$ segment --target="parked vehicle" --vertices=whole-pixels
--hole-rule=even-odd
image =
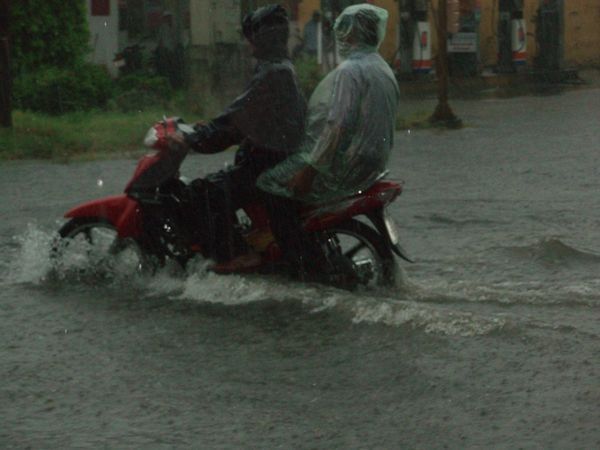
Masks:
[[[141,44],[137,43],[125,47],[114,56],[113,63],[119,70],[120,75],[127,75],[138,72],[144,69],[144,56],[143,54],[144,48]]]

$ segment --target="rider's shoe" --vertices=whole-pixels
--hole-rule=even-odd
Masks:
[[[260,254],[253,252],[233,258],[232,260],[217,264],[208,269],[219,274],[244,273],[256,271],[262,264],[262,260]]]

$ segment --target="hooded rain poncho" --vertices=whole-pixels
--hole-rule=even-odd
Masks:
[[[340,54],[346,59],[318,85],[309,101],[306,133],[299,151],[280,164],[262,174],[257,184],[260,189],[279,196],[294,197],[287,186],[292,177],[306,165],[312,165],[318,172],[310,192],[300,200],[310,203],[320,203],[341,197],[352,195],[371,186],[385,169],[393,142],[395,120],[399,97],[399,89],[393,72],[377,51],[384,37],[388,13],[384,10],[367,3],[346,8],[336,21],[334,29]]]

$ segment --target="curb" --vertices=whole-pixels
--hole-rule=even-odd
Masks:
[[[451,77],[449,84],[450,95],[455,98],[476,98],[490,96],[497,96],[506,97],[540,93],[571,86],[600,87],[600,70],[596,69],[583,70],[584,75],[580,77],[580,71],[576,69],[565,69],[553,71],[533,71],[514,73],[497,73],[488,71],[474,77]],[[438,87],[435,75],[398,77],[402,97],[408,98],[420,98],[435,97],[438,91]]]

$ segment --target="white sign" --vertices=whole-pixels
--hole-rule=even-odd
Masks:
[[[448,52],[455,53],[477,53],[477,33],[473,32],[460,32],[451,35],[448,39]]]

